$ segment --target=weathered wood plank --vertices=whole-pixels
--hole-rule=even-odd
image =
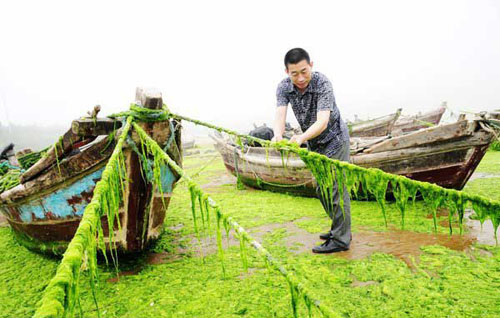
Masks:
[[[415,132],[408,135],[399,136],[382,142],[372,146],[364,151],[364,153],[374,153],[392,150],[402,149],[416,147],[426,144],[429,144],[445,140],[451,140],[453,139],[472,135],[475,128],[475,123],[473,122],[469,125],[468,121],[462,121],[451,124],[433,127]]]
[[[136,92],[136,104],[143,107],[151,109],[161,109],[163,106],[162,96],[161,92],[153,88],[149,88],[137,87]]]
[[[108,118],[100,118],[96,119],[86,118],[75,120],[72,122],[71,129],[74,134],[83,137],[96,136],[103,135],[107,135],[114,131],[122,126],[121,122],[119,121]]]
[[[127,174],[130,181],[126,202],[127,210],[127,251],[137,251],[143,249],[148,237],[157,235],[154,224],[151,224],[153,218],[146,214],[158,212],[158,204],[154,205],[154,191],[153,184],[144,178],[141,169],[141,163],[139,158],[136,153],[132,151],[128,151],[127,158],[129,167]],[[137,124],[153,139],[161,146],[164,147],[173,133],[180,129],[180,123],[173,122],[174,131],[171,131],[170,122],[167,120],[156,122],[138,122]],[[149,109],[160,109],[163,107],[162,94],[156,90],[152,89],[137,88],[136,93],[136,104]],[[180,163],[180,150],[177,143],[180,139],[180,131],[177,140],[176,135],[166,152],[177,162]],[[131,138],[138,144],[140,141],[135,131],[132,131]]]
[[[52,191],[55,185],[59,187],[64,187],[64,182],[72,180],[74,178],[80,178],[85,171],[89,171],[93,168],[103,164],[110,156],[114,148],[114,144],[110,144],[106,137],[90,146],[90,148],[73,156],[68,160],[64,160],[60,162],[59,167],[52,165],[44,174],[37,178],[25,182],[11,189],[0,194],[0,202],[15,202],[22,198],[32,199],[30,196],[48,191]]]
[[[387,161],[394,161],[403,159],[408,157],[417,156],[430,153],[438,153],[447,151],[451,149],[468,148],[475,146],[487,145],[491,142],[492,134],[484,131],[480,131],[469,137],[465,136],[462,140],[457,140],[454,142],[443,143],[435,146],[428,146],[416,147],[394,150],[389,149],[383,152],[371,153],[370,154],[364,153],[357,156],[352,156],[350,161],[354,164],[365,166],[378,162]]]
[[[403,109],[399,108],[396,113],[388,115],[368,121],[357,123],[352,124],[350,131],[350,137],[365,137],[380,136],[384,136],[390,133],[394,124],[399,117]]]
[[[431,127],[438,124],[441,120],[442,116],[446,110],[445,106],[442,106],[439,108],[423,114],[402,118],[401,117],[396,121],[394,125],[391,133],[393,136],[397,136],[413,131],[426,128]]]
[[[81,141],[83,138],[73,133],[70,128],[62,137],[63,138],[59,141],[48,150],[47,154],[25,172],[21,177],[21,183],[25,183],[27,181],[32,179],[49,167],[57,162],[58,159],[60,162],[64,156],[71,150],[73,149],[73,145],[77,142]],[[57,146],[57,150],[54,150],[55,146]],[[56,158],[56,152],[57,154],[57,160]]]

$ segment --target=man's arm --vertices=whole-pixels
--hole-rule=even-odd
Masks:
[[[276,108],[275,119],[273,128],[274,134],[272,141],[279,141],[283,139],[283,135],[285,128],[286,117],[287,111],[287,105],[282,105],[284,106],[279,106]]]
[[[311,139],[316,137],[319,135],[327,128],[330,116],[330,110],[322,110],[317,112],[317,118],[316,122],[312,125],[302,134],[298,135],[294,135],[290,140],[290,142],[294,142],[300,145]]]

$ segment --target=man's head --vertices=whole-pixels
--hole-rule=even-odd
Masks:
[[[286,68],[286,72],[289,76],[293,84],[300,90],[305,90],[307,87],[311,79],[311,73],[313,64],[310,60],[309,54],[305,50],[301,48],[295,48],[290,50],[286,53],[284,61]]]

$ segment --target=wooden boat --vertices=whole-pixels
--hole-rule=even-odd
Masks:
[[[391,132],[396,121],[399,117],[401,113],[402,109],[400,108],[395,113],[377,118],[372,120],[364,121],[353,123],[348,123],[350,137],[367,137],[386,136]]]
[[[351,138],[351,163],[367,168],[372,167],[391,173],[405,176],[416,180],[434,183],[447,188],[462,189],[474,171],[487,150],[494,137],[490,129],[485,129],[482,120],[462,120],[454,123],[432,127],[394,138],[389,137]],[[215,147],[221,154],[227,170],[240,178],[243,183],[249,186],[262,189],[308,196],[315,196],[315,180],[300,158],[292,153],[283,157],[278,151],[270,149],[266,159],[266,149],[258,147],[246,147],[242,149],[225,139],[220,134],[213,137],[216,142]]]
[[[93,118],[75,120],[72,124],[72,128],[66,132],[58,144],[57,154],[51,147],[47,154],[22,175],[21,184],[0,194],[0,212],[4,214],[20,242],[31,249],[53,253],[63,252],[77,229],[85,207],[90,201],[93,195],[93,191],[115,146],[115,140],[101,135],[109,135],[122,125],[119,120]],[[161,196],[156,186],[142,177],[141,167],[138,155],[130,146],[123,148],[127,180],[123,200],[119,210],[120,227],[114,223],[114,239],[119,250],[127,252],[134,252],[142,250],[148,242],[158,237],[162,229],[165,212]],[[167,152],[179,165],[181,161],[180,121],[162,121],[140,124],[161,146],[171,140]],[[164,203],[168,206],[177,177],[167,166],[163,166],[161,179]],[[157,109],[163,106],[161,94],[138,89],[136,99],[143,107]],[[101,221],[106,241],[109,234],[107,220],[104,216]],[[133,132],[130,137],[137,142],[137,138]]]
[[[405,117],[407,116],[401,116],[395,123],[391,131],[391,135],[395,136],[407,133],[421,129],[430,127],[438,125],[443,115],[446,110],[446,105],[444,102],[443,105],[439,108],[426,113]]]
[[[185,150],[191,149],[195,147],[195,140],[193,139],[191,140],[189,140],[182,143],[182,149]]]

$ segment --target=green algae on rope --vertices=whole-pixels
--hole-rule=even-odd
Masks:
[[[129,133],[133,117],[128,117],[122,133],[102,174],[101,179],[96,185],[91,202],[86,206],[81,220],[74,236],[70,242],[57,269],[56,273],[46,288],[33,318],[50,318],[73,317],[75,306],[78,300],[78,285],[80,269],[84,258],[87,257],[90,274],[90,283],[97,309],[98,316],[100,316],[95,295],[96,289],[97,261],[96,256],[97,248],[101,249],[106,256],[105,246],[101,221],[101,216],[106,215],[108,219],[108,226],[112,227],[116,219],[119,227],[118,209],[122,187],[119,180],[125,177],[121,168],[123,157],[120,158],[125,138]],[[110,229],[110,242],[113,242],[113,231]],[[113,263],[117,261],[116,256],[112,252]],[[111,249],[117,245],[110,245]]]
[[[470,203],[478,215],[479,220],[483,223],[487,218],[493,222],[495,237],[497,244],[496,232],[500,224],[500,202],[491,200],[477,195],[472,195],[453,189],[446,189],[436,185],[409,179],[405,177],[393,175],[374,168],[364,168],[348,163],[336,160],[317,153],[311,152],[285,140],[273,142],[246,135],[205,122],[169,112],[170,117],[188,121],[232,135],[259,143],[267,148],[274,148],[278,150],[289,150],[299,155],[313,174],[319,184],[321,193],[326,196],[328,204],[332,204],[332,200],[328,198],[337,184],[343,190],[344,183],[350,187],[361,184],[364,192],[374,195],[381,208],[385,224],[387,220],[385,213],[385,195],[388,189],[389,181],[392,186],[401,215],[401,223],[403,228],[407,205],[406,201],[411,197],[414,201],[418,192],[422,194],[424,200],[431,208],[435,224],[434,228],[437,229],[436,210],[445,202],[452,201],[456,198],[460,198],[461,202],[458,207],[454,206],[448,214],[457,213],[460,225],[463,218],[463,211]],[[450,233],[452,233],[451,221],[453,216],[449,214],[450,226]],[[348,175],[356,180],[346,180]],[[340,205],[343,206],[342,195]]]
[[[54,153],[58,170],[60,176],[61,174],[59,159],[59,156],[57,150],[58,145],[60,146],[61,150],[61,155],[65,154],[64,153],[63,140],[63,136],[60,136],[60,137],[57,142],[53,145]]]
[[[149,122],[164,121],[170,118],[170,114],[166,105],[161,109],[151,109],[139,106],[134,103],[132,103],[129,110],[127,111],[111,114],[106,117],[111,118],[127,117],[131,116],[135,119],[144,122]]]

